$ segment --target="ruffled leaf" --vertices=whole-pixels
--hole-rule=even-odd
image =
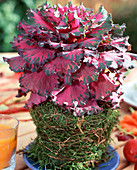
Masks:
[[[90,16],[92,15],[94,10],[91,8],[87,8],[83,5],[82,1],[78,7],[77,5],[77,13],[80,19],[81,17],[83,20],[83,17]]]
[[[34,24],[32,25],[37,26],[35,25],[40,26],[48,30],[50,30],[54,32],[55,32],[55,29],[53,28],[54,26],[51,22],[47,22],[38,10],[36,12],[34,9],[30,9],[29,11],[28,9],[28,20],[29,18],[31,22],[34,22]]]
[[[112,82],[112,80],[105,74],[100,73],[100,74],[97,81],[95,82],[90,83],[90,88],[93,90],[95,90],[96,99],[99,100],[99,99],[103,99],[112,95],[112,92],[116,91],[119,86],[119,85],[114,84],[114,82]]]
[[[24,70],[25,71],[29,71],[33,72],[37,71],[40,67],[39,65],[35,64],[31,64],[27,63],[27,65]]]
[[[23,19],[21,23],[20,21],[17,27],[18,30],[22,31],[26,34],[27,34],[31,31],[29,30],[35,29],[35,28],[27,23],[26,23]]]
[[[82,80],[83,84],[83,85],[88,84],[91,82],[96,81],[97,81],[98,77],[98,73],[99,74],[94,66],[90,67],[87,66],[83,64],[77,72],[73,74],[73,79],[77,79],[78,80],[81,82]]]
[[[78,43],[80,49],[81,48],[85,48],[93,50],[96,50],[97,49],[99,44],[102,40],[102,38],[100,37],[98,38],[89,38]]]
[[[47,41],[49,42],[47,42],[51,49],[56,49],[61,48],[62,42],[57,43],[59,42],[53,42],[49,40]]]
[[[30,98],[29,97],[27,104],[26,102],[26,107],[29,108],[31,108],[35,105],[37,105],[45,101],[46,101],[47,98],[42,96],[37,95],[39,94],[31,93]]]
[[[118,109],[121,107],[119,105],[121,100],[120,97],[120,95],[115,92],[112,92],[112,95],[104,99],[105,102],[111,102],[113,110],[114,109]]]
[[[99,53],[99,57],[98,58],[94,58],[92,57],[92,53],[87,57],[84,58],[84,62],[85,60],[87,64],[88,62],[89,67],[90,66],[94,65],[98,71],[99,73],[102,70],[104,70],[110,67],[114,69],[121,68],[119,67],[123,66],[123,64],[125,59],[125,64],[128,59],[128,57],[126,53],[117,53],[113,51],[107,51],[109,52],[105,52]],[[126,63],[128,64],[127,67],[131,64],[131,60],[129,58],[130,63]],[[124,67],[126,68],[126,65],[124,64],[125,66]]]
[[[99,107],[95,99],[93,98],[91,99],[89,99],[86,105],[81,107],[75,107],[74,109],[72,108],[74,110],[73,114],[76,116],[81,116],[85,114],[86,113],[89,115],[97,113],[101,111],[103,109]]]
[[[39,65],[35,64],[30,64],[26,62],[23,58],[24,57],[18,56],[17,57],[7,58],[3,57],[4,61],[6,62],[11,66],[9,67],[12,71],[16,72],[20,72],[29,71],[33,72],[37,71],[40,67]]]
[[[13,71],[16,72],[23,72],[24,69],[27,63],[26,62],[22,57],[19,56],[10,58],[3,57],[4,61],[8,63],[10,66],[9,68]]]
[[[84,26],[82,24],[80,27],[69,32],[71,33],[68,34],[71,34],[76,37],[80,37],[80,36],[84,35]]]
[[[91,51],[93,50],[84,49],[84,56],[87,57],[93,57],[97,59],[99,58],[99,54],[98,51]],[[85,60],[84,62],[86,62]]]
[[[76,11],[72,12],[69,12],[67,15],[69,25],[71,30],[74,30],[80,27],[81,26],[80,21],[81,23],[81,18],[79,18]]]
[[[12,45],[12,48],[15,50],[21,51],[26,48],[29,48],[29,46],[26,42],[30,39],[25,39],[24,40],[23,35],[19,35],[16,37],[14,37],[14,41],[9,43],[13,44]]]
[[[27,73],[22,76],[19,81],[20,81],[20,86],[25,88],[34,93],[36,93],[42,96],[50,95],[53,90],[57,87],[58,81],[58,77],[57,75],[53,75],[49,76],[44,73],[44,71],[40,71],[42,72]]]
[[[55,103],[61,105],[66,104],[68,106],[73,106],[73,107],[77,104],[79,106],[85,105],[89,97],[89,95],[87,91],[87,86],[83,85],[81,85],[83,84],[77,81],[76,81],[71,85],[67,85],[61,92],[56,95],[56,99]]]
[[[52,49],[58,49],[60,51],[61,48],[63,52],[64,51],[71,51],[78,46],[77,42],[75,43],[70,44],[72,43],[70,43],[66,44],[61,41],[59,42],[53,42],[49,40],[48,39],[47,43],[50,47]],[[69,38],[69,34],[67,33],[68,38]],[[62,35],[61,33],[60,35]]]
[[[23,39],[22,37],[17,37],[19,38],[15,38],[13,43],[12,43],[14,47],[14,48],[19,49],[20,52],[24,59],[25,60],[29,63],[32,64],[44,65],[46,62],[52,60],[55,56],[55,52],[56,51],[52,50],[42,47],[38,46],[38,44],[34,43],[31,44],[31,41],[27,39]]]
[[[63,43],[62,45],[63,51],[71,51],[78,46],[78,45],[77,41],[76,43],[70,44],[65,44]]]
[[[65,59],[70,60],[76,62],[81,60],[79,59],[82,59],[84,55],[83,50],[81,49],[75,49],[72,51],[67,51],[60,53],[58,53],[58,56],[60,56],[64,58]]]
[[[86,57],[85,56],[84,61],[86,61],[87,66],[92,67],[93,65],[95,69],[96,67],[96,71],[99,73],[103,70],[104,70],[110,66],[111,66],[112,61],[106,60],[105,61],[103,57],[99,57],[99,59],[98,59],[91,57]]]
[[[106,33],[108,33],[108,30],[109,32],[112,28],[112,19],[111,15],[108,15],[107,19],[105,20],[107,21],[105,21],[100,25],[97,27],[92,29],[90,36],[96,37],[102,35]]]
[[[45,71],[46,75],[53,75],[55,73],[59,75],[70,74],[68,73],[73,73],[78,70],[78,69],[80,66],[80,62],[78,63],[79,62],[74,62],[70,60],[67,60],[61,57],[56,57],[55,59],[50,62],[46,64],[45,63],[44,69],[44,73]]]
[[[123,53],[122,55],[124,60],[123,65],[124,69],[128,69],[134,67],[134,65],[131,59],[131,56],[127,53]]]
[[[101,6],[100,7],[97,12],[93,15],[92,15],[90,19],[92,20],[94,26],[94,22],[95,24],[99,22],[99,23],[104,21],[105,19],[106,21],[107,15],[107,11],[103,8],[105,7]]]
[[[103,53],[99,53],[96,51],[89,50],[85,50],[85,54],[84,57],[85,55],[83,62],[85,62],[88,66],[92,67],[93,65],[97,70],[98,72],[102,72],[100,71],[103,70],[107,68],[111,65],[112,61],[112,57],[111,55],[111,60],[109,60],[104,57],[105,55],[105,53],[103,57]]]
[[[67,16],[64,16],[63,18],[59,23],[58,27],[56,27],[59,31],[63,29],[67,29],[69,27],[68,24],[68,20]]]
[[[131,57],[131,60],[137,60],[137,54],[131,53],[129,52],[125,53]]]
[[[111,67],[115,69],[116,69],[122,66],[123,65],[123,61],[124,61],[123,57],[121,53],[117,53],[113,51],[109,51],[111,52],[104,52],[100,53],[99,64],[100,64],[99,68],[105,69],[106,68]]]
[[[57,4],[57,12],[56,10],[57,14],[57,17],[60,13],[62,15],[67,12],[69,8],[68,7],[67,5],[63,6],[62,6],[59,4]]]
[[[112,36],[115,37],[122,37],[125,30],[126,26],[127,25],[123,24],[121,26],[118,24],[113,24],[112,30],[111,33],[112,31]]]
[[[22,52],[21,52],[23,56],[24,60],[25,60],[31,64],[34,64],[43,65],[47,62],[49,61],[47,60],[52,60],[55,56],[55,51],[53,50],[51,50],[39,47],[36,45],[31,46],[29,49],[26,49]]]
[[[43,10],[48,6],[44,4],[42,5],[42,9],[40,10],[41,14],[44,18],[44,20],[45,20],[49,23],[53,23],[54,26],[57,26],[59,23],[60,19],[60,15],[58,9],[59,8],[54,7],[56,8],[52,7],[54,8],[47,8],[47,10]]]
[[[111,41],[111,45],[116,48],[120,51],[125,52],[125,51],[129,51],[131,47],[131,46],[128,42],[129,37],[125,37],[123,38],[118,38]]]

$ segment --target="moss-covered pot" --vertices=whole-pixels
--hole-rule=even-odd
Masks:
[[[31,146],[28,152],[31,158],[41,165],[42,169],[46,164],[46,168],[53,169],[78,169],[85,168],[87,169],[92,167],[93,168],[99,163],[109,160],[108,156],[107,147],[111,140],[110,136],[114,126],[118,123],[118,111],[110,109],[105,109],[98,114],[93,114],[89,116],[76,117],[71,113],[62,109],[59,106],[55,105],[51,102],[47,102],[37,106],[30,110],[30,113],[36,126],[37,136],[34,142]]]

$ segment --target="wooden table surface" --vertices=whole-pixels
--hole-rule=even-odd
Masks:
[[[19,125],[18,138],[17,145],[16,164],[16,170],[30,170],[24,162],[23,157],[23,149],[36,137],[35,126],[30,116],[28,111],[24,111],[26,112],[20,112],[12,114],[11,115],[15,117],[20,121]],[[116,137],[116,134],[119,132],[115,130],[112,134],[113,142],[111,142],[111,146],[115,148],[117,151],[120,157],[120,163],[117,169],[118,170],[134,170],[134,164],[129,163],[124,157],[123,152],[123,147],[125,143],[126,142],[119,142]],[[6,83],[2,85],[1,76],[0,78],[0,102],[5,100],[6,98],[12,94],[15,95],[17,94],[17,91],[11,89],[17,88],[19,87],[18,80],[13,81]],[[27,99],[26,97],[21,98],[21,101],[17,101],[17,98],[15,97],[12,99],[10,99],[6,102],[3,104],[9,104],[9,107],[20,107],[24,105],[24,101],[28,100]],[[13,76],[13,72],[9,70],[9,68],[8,64],[3,64],[0,63],[0,73],[3,73],[5,78],[5,76]],[[121,117],[125,114],[130,114],[129,109],[129,105],[123,102],[122,101],[121,106],[120,113]],[[136,73],[136,77],[137,75],[137,69],[135,68],[127,77],[125,81],[132,81],[134,78]],[[0,62],[1,60],[2,56],[16,56],[16,53],[0,53]],[[8,88],[9,89],[11,90],[5,91],[3,90]],[[15,103],[11,105],[10,104],[10,103]],[[0,107],[1,109],[1,104]]]

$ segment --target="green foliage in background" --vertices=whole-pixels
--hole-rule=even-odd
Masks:
[[[6,52],[13,51],[9,42],[10,42],[14,39],[13,38],[17,33],[17,28],[18,23],[21,19],[26,17],[25,15],[27,11],[28,8],[35,8],[35,1],[37,0],[1,0],[0,3],[0,52]]]
[[[118,5],[114,5],[113,8],[113,19],[114,23],[120,23],[118,24],[126,23],[126,28],[124,36],[129,36],[129,43],[132,44],[132,52],[137,53],[137,2],[134,6],[132,5],[130,6],[125,4],[125,5],[119,7]]]

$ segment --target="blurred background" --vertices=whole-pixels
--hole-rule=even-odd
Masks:
[[[17,35],[17,30],[16,28],[18,24],[18,22],[24,18],[26,21],[26,13],[28,8],[35,8],[44,3],[46,1],[42,0],[0,0],[0,52],[12,52],[13,50],[9,42],[13,41],[13,37]],[[127,36],[127,35],[130,37],[128,42],[132,44],[132,52],[133,52],[137,53],[137,0],[85,0],[73,0],[73,4],[78,5],[82,2],[83,2],[84,6],[89,8],[93,8],[95,11],[100,7],[98,6],[103,5],[108,12],[112,14],[113,19],[114,23],[119,24],[126,23],[127,28],[124,35]],[[47,0],[52,4],[59,4],[63,5],[67,4],[70,0]]]

